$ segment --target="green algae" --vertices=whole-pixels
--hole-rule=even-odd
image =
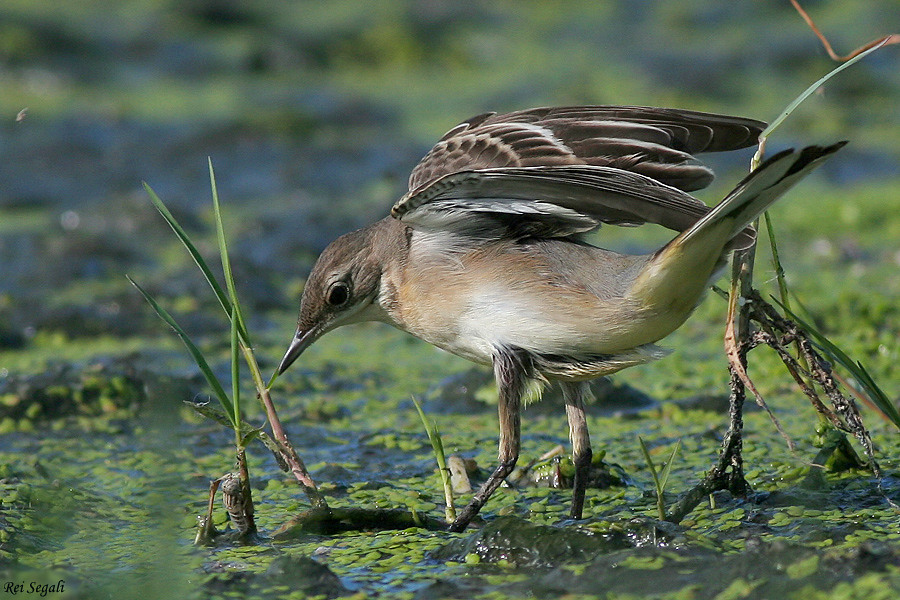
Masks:
[[[126,363],[113,361],[105,363],[101,362],[82,367],[62,365],[41,374],[23,377],[10,376],[0,381],[0,420],[3,432],[26,428],[32,430],[35,424],[49,422],[68,417],[133,417],[145,399],[144,380]]]
[[[650,571],[690,571],[703,581],[711,555],[749,560],[749,554],[786,542],[801,551],[774,575],[764,572],[713,584],[720,597],[772,588],[773,576],[784,589],[822,589],[823,570],[838,558],[815,560],[803,552],[828,552],[828,557],[852,556],[871,543],[887,545],[873,551],[883,566],[869,574],[864,561],[858,563],[866,583],[834,582],[829,586],[897,585],[897,573],[888,569],[898,557],[897,511],[886,503],[884,494],[898,501],[898,441],[887,427],[872,428],[882,453],[886,478],[881,484],[862,471],[827,473],[820,488],[806,488],[804,458],[815,456],[815,431],[805,426],[810,414],[788,395],[772,399],[798,447],[792,455],[761,411],[747,414],[747,465],[754,465],[751,483],[760,495],[749,501],[721,494],[694,510],[679,528],[667,530],[654,524],[655,504],[652,479],[635,440],[641,434],[661,456],[679,436],[686,450],[673,462],[669,489],[677,494],[702,474],[717,450],[713,424],[721,418],[705,409],[652,408],[625,418],[591,416],[595,447],[624,471],[629,482],[624,487],[589,490],[584,523],[567,522],[568,490],[537,487],[501,488],[484,509],[489,525],[497,524],[500,514],[516,515],[518,542],[492,540],[477,547],[501,552],[502,556],[465,549],[447,556],[448,540],[472,543],[478,532],[451,535],[418,529],[375,533],[307,534],[291,541],[264,542],[257,546],[220,545],[204,550],[188,549],[196,516],[201,513],[206,482],[231,461],[225,432],[182,420],[179,444],[166,450],[134,448],[136,441],[159,431],[154,421],[167,404],[144,406],[135,421],[135,431],[62,439],[49,446],[20,437],[16,446],[34,454],[36,466],[21,468],[15,454],[2,454],[6,556],[16,556],[16,571],[41,564],[64,564],[63,576],[88,575],[103,581],[112,564],[145,556],[149,563],[163,547],[181,557],[175,580],[206,582],[195,593],[212,598],[222,590],[245,590],[249,595],[282,589],[266,582],[270,566],[283,555],[314,555],[349,589],[376,589],[398,598],[438,581],[465,582],[470,596],[516,597],[539,573],[547,590],[560,590],[554,576],[581,593],[610,555],[608,547],[587,555],[545,555],[537,572],[516,552],[537,553],[554,536],[573,531],[598,539],[616,540],[616,568],[623,579]],[[347,367],[313,385],[333,403],[354,409],[355,417],[319,422],[301,418],[302,430],[317,432],[310,438],[292,435],[310,452],[319,453],[312,472],[341,472],[346,483],[324,487],[332,505],[378,508],[406,508],[437,517],[441,512],[441,491],[426,438],[413,413],[392,420],[396,429],[388,431],[383,411],[412,412],[407,393],[385,394],[384,388],[403,388],[391,378],[430,384],[427,374],[416,374],[416,347],[404,357],[401,344],[394,352],[404,372],[379,367],[379,378],[346,391],[328,381],[353,375]],[[264,453],[251,454],[252,469],[260,478],[254,491],[260,528],[267,536],[306,507],[299,491]],[[477,415],[435,414],[449,446],[476,459],[484,472],[494,461],[495,427],[492,407]],[[565,418],[549,411],[525,411],[523,462],[565,440]],[[340,342],[342,352],[396,342],[396,333],[383,328],[361,328]],[[713,597],[696,593],[697,581],[685,580],[680,588],[685,597]],[[127,581],[144,581],[153,569],[136,569]],[[175,513],[162,516],[158,503],[163,498]],[[640,548],[671,547],[669,554],[648,553]],[[224,525],[225,513],[219,508],[215,521]],[[168,543],[152,539],[168,530]],[[320,360],[330,361],[326,348]]]
[[[666,342],[674,356],[617,376],[660,402],[613,417],[601,402],[589,408],[594,450],[622,469],[625,486],[588,490],[584,522],[569,522],[567,489],[501,488],[484,509],[486,527],[499,531],[503,516],[515,531],[473,549],[485,530],[450,535],[420,528],[269,539],[280,526],[309,507],[298,490],[261,449],[251,454],[258,522],[265,537],[256,544],[189,547],[208,481],[233,467],[227,432],[196,419],[181,403],[204,394],[184,356],[129,300],[123,269],[155,283],[201,337],[221,327],[197,292],[177,243],[163,237],[129,193],[104,191],[120,222],[136,224],[111,260],[102,248],[123,237],[95,235],[104,222],[79,206],[86,227],[73,233],[60,230],[60,209],[38,193],[0,206],[0,251],[20,246],[41,256],[21,269],[38,292],[10,286],[0,296],[0,381],[28,380],[32,392],[3,394],[0,446],[0,570],[8,580],[66,581],[70,597],[151,597],[614,598],[896,598],[900,585],[898,512],[900,473],[898,434],[866,411],[885,474],[881,482],[859,469],[808,478],[817,450],[814,414],[766,349],[751,354],[751,372],[797,447],[791,453],[764,414],[748,408],[744,456],[755,495],[745,500],[720,493],[698,507],[677,528],[655,522],[654,484],[635,440],[644,438],[655,461],[679,438],[685,449],[673,463],[667,503],[698,479],[714,460],[724,423],[725,406],[695,402],[697,394],[721,397],[725,389],[720,334],[725,305],[711,294],[684,328]],[[809,34],[760,10],[744,14],[741,26],[723,34],[721,13],[703,3],[662,3],[634,21],[615,6],[588,2],[481,8],[471,15],[380,7],[364,18],[353,2],[247,7],[216,28],[198,8],[176,15],[155,2],[138,0],[111,11],[99,2],[51,3],[17,0],[4,3],[0,42],[4,71],[4,115],[29,105],[36,124],[55,118],[166,122],[204,117],[204,130],[225,119],[228,147],[242,131],[300,138],[320,158],[372,144],[380,156],[401,136],[427,145],[460,118],[489,109],[572,102],[666,103],[766,117],[785,104],[780,90],[796,90],[827,66],[819,60],[797,61],[796,41]],[[476,460],[482,479],[496,461],[496,417],[490,388],[464,402],[441,382],[468,373],[469,364],[383,326],[362,325],[331,334],[308,351],[299,370],[280,380],[276,398],[292,438],[335,507],[398,508],[441,515],[440,479],[408,395],[417,394],[440,427],[448,450]],[[896,247],[899,231],[896,168],[881,181],[862,185],[808,182],[775,210],[782,254],[793,288],[835,341],[865,364],[895,398],[900,326]],[[862,162],[896,161],[898,150],[891,59],[829,87],[789,135],[792,143],[851,135]],[[280,239],[292,252],[248,261],[244,271],[266,273],[248,286],[261,288],[259,354],[279,357],[293,329],[293,307],[316,246]],[[255,202],[226,208],[240,217],[237,243],[252,256],[265,241],[257,217],[267,209],[279,219],[325,198],[330,216],[332,193],[312,188],[301,193],[251,194]],[[564,411],[549,395],[523,412],[523,464],[567,440]],[[818,9],[849,38],[866,40],[881,7],[857,1]],[[349,193],[352,219],[385,213],[397,188],[379,173]],[[112,76],[71,76],[54,61],[52,41],[80,40]],[[101,355],[122,357],[171,380],[93,372],[87,365]],[[604,246],[648,249],[663,239],[658,231],[604,229]],[[322,106],[362,98],[350,113],[319,122],[320,113],[291,94],[298,88],[315,90]],[[19,305],[46,315],[34,333],[6,336],[6,321]],[[159,176],[182,196],[193,173],[152,163],[131,180]],[[678,85],[682,60],[705,65],[702,99]],[[158,39],[166,49],[159,64],[103,61],[130,46],[152,55]],[[39,172],[12,166],[17,179],[52,180],[44,165],[64,157],[42,143]],[[748,47],[759,48],[760,30],[774,38],[758,67],[742,67]],[[209,243],[208,214],[184,209]],[[72,377],[26,379],[62,363]],[[221,369],[227,354],[216,340],[203,339]],[[62,260],[81,247],[92,272]],[[352,120],[370,110],[388,125]],[[39,60],[23,72],[14,67],[39,50]],[[210,61],[216,73],[197,78],[198,64]],[[66,188],[66,204],[92,194]],[[723,175],[708,200],[736,179]],[[201,137],[201,156],[221,150]],[[354,155],[342,177],[370,156]],[[553,553],[554,538],[577,550]],[[260,411],[250,406],[247,419],[262,425]],[[398,172],[404,157],[379,169]],[[217,507],[215,524],[225,525],[225,511]]]

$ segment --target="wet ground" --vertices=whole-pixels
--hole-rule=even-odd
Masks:
[[[763,348],[751,356],[751,373],[797,447],[792,453],[761,410],[748,414],[745,459],[754,495],[747,500],[716,494],[676,526],[656,521],[652,479],[636,439],[641,435],[658,464],[682,441],[667,490],[669,504],[709,468],[724,430],[726,375],[720,349],[723,302],[710,296],[685,328],[668,341],[673,356],[615,377],[616,391],[590,408],[594,444],[624,483],[590,491],[583,523],[565,522],[569,491],[542,487],[502,488],[485,508],[485,527],[455,535],[419,529],[273,539],[274,531],[307,506],[305,498],[260,444],[249,451],[260,539],[256,544],[191,545],[209,480],[233,469],[230,432],[183,406],[209,393],[189,357],[123,276],[128,273],[152,291],[203,346],[223,380],[228,378],[228,332],[208,289],[140,186],[147,180],[210,257],[216,257],[205,157],[214,162],[240,291],[265,371],[273,369],[293,330],[296,300],[315,254],[336,235],[382,216],[402,190],[409,168],[446,129],[474,113],[555,103],[659,104],[771,118],[801,90],[832,67],[803,25],[788,8],[766,11],[711,2],[661,3],[636,12],[626,5],[540,4],[405,2],[363,9],[354,2],[254,6],[197,0],[179,6],[140,0],[116,3],[5,2],[0,12],[0,355],[0,589],[33,583],[54,597],[313,597],[468,598],[473,597],[894,598],[900,590],[900,443],[896,429],[864,407],[884,477],[862,469],[809,477],[816,442],[814,410]],[[292,440],[333,506],[409,509],[441,519],[443,497],[431,449],[410,397],[415,394],[438,423],[448,450],[476,461],[482,479],[496,458],[496,424],[487,374],[389,328],[365,324],[324,337],[278,384],[274,397]],[[775,225],[790,284],[821,326],[896,399],[900,328],[900,113],[897,50],[888,47],[848,71],[807,103],[772,142],[772,147],[847,138],[852,144],[777,209]],[[861,1],[814,7],[840,47],[853,48],[900,20],[893,3]],[[567,440],[563,406],[549,396],[523,414],[523,463]],[[661,232],[608,229],[602,244],[641,252],[667,238]],[[721,177],[703,198],[712,202],[745,172],[749,154],[712,159]],[[763,244],[758,281],[772,276]],[[247,418],[261,424],[260,409],[250,404]]]

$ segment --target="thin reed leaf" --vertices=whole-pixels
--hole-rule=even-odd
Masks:
[[[210,172],[216,217],[217,235],[227,283],[228,294],[219,284],[209,267],[187,234],[161,200],[145,182],[144,186],[154,205],[186,248],[205,277],[229,320],[236,325],[240,349],[246,361],[260,400],[265,409],[268,420],[272,428],[272,439],[261,432],[257,435],[272,451],[282,468],[291,472],[301,485],[314,507],[327,508],[327,503],[319,491],[302,461],[290,444],[279,419],[252,348],[236,294],[228,256],[214,175],[210,160]],[[236,408],[230,401],[217,380],[212,385],[225,410],[231,426],[238,428],[231,421],[238,415],[236,422],[240,423],[239,403]],[[190,344],[196,363],[206,365],[201,354]],[[207,365],[203,375],[214,377]],[[153,307],[159,306],[141,290]],[[170,317],[166,321],[178,331],[177,326]],[[246,445],[239,436],[238,447]],[[189,340],[183,335],[182,340],[189,345]]]
[[[663,495],[657,470],[647,447],[641,436],[638,436],[639,443],[641,450],[652,476],[654,482],[656,497],[657,514],[660,520],[665,520],[665,515]]]
[[[772,255],[772,260],[781,299],[785,305],[790,306],[788,297],[789,291],[785,276],[785,272],[781,263],[772,220],[768,212],[766,212],[763,219],[765,223]]]
[[[751,162],[751,170],[756,168],[761,161],[765,146],[766,140],[798,106],[836,74],[860,60],[869,54],[889,43],[890,38],[886,37],[872,47],[860,53],[844,62],[811,85],[788,105],[782,112],[759,136],[759,146]],[[784,273],[779,256],[771,218],[767,211],[764,216],[767,233],[769,239],[779,292],[782,302],[786,307],[790,308],[789,292]],[[798,8],[805,19],[809,22],[808,18],[802,10]]]
[[[788,105],[776,119],[760,134],[760,138],[767,138],[783,121],[787,119],[796,108],[830,79],[838,73],[852,65],[868,55],[884,46],[890,40],[885,37],[881,42],[838,66],[811,85]]]
[[[639,443],[642,453],[649,468],[657,491],[659,491],[659,481],[655,463],[654,463],[647,447],[641,436],[638,436]]]
[[[273,455],[282,470],[286,472],[290,470],[283,457],[284,450],[269,436],[262,429],[242,420],[240,431],[240,446],[246,447],[254,440],[258,439]],[[184,402],[199,414],[226,427],[233,428],[230,414],[205,402],[198,402],[186,400]]]
[[[674,460],[681,447],[681,438],[675,442],[672,452],[667,460],[665,465],[662,470],[660,476],[660,489],[664,492],[668,482]]]
[[[231,367],[233,416],[234,422],[241,423],[240,392],[240,363],[241,359],[240,352],[239,327],[237,313],[238,311],[236,303],[232,303],[232,309],[230,334],[231,342]],[[237,431],[239,438],[241,433]],[[240,438],[237,444],[240,445]]]
[[[790,296],[790,290],[787,283],[785,272],[781,263],[773,223],[773,219],[768,212],[764,212],[763,218],[765,225],[771,251],[773,267],[775,271],[776,278],[780,299],[784,306],[789,310],[791,309]],[[799,362],[809,371],[809,366],[803,355],[799,350],[799,340],[797,343]]]
[[[761,162],[767,138],[790,116],[797,107],[830,79],[843,70],[854,64],[866,56],[887,44],[890,38],[884,38],[881,42],[841,64],[811,85],[792,101],[766,129],[759,135],[759,146],[751,161],[751,169],[755,169]]]
[[[129,281],[133,284],[162,320],[170,326],[184,343],[195,362],[228,416],[232,428],[237,430],[240,426],[240,419],[234,420],[235,408],[218,379],[215,375],[201,352],[185,332],[168,312],[153,299],[151,295],[132,279],[127,276]]]
[[[434,420],[429,421],[417,399],[413,395],[412,400],[428,435],[440,473],[444,490],[446,511],[445,509],[445,516],[448,523],[453,522],[456,516],[450,472],[446,462],[445,454],[443,445],[439,430]]]
[[[242,311],[238,300],[228,252],[223,219],[218,196],[216,181],[211,158],[208,158],[208,163],[217,239],[225,281],[232,309],[228,310],[224,304],[223,305],[230,319],[237,321],[239,334],[241,338],[247,346],[251,346]]]
[[[219,284],[208,265],[190,239],[187,233],[180,225],[162,201],[146,182],[143,185],[156,209],[163,217],[183,244],[201,271],[214,292],[219,302],[226,314],[231,315],[231,304],[226,293]]]
[[[661,521],[666,519],[665,504],[664,494],[675,457],[681,446],[681,439],[677,441],[666,463],[661,471],[658,471],[656,466],[643,439],[639,435],[638,439],[641,450],[652,476],[654,482],[656,497],[656,504],[658,517]]]
[[[232,428],[232,415],[214,406],[207,402],[199,402],[191,400],[185,400],[184,403],[201,415],[226,427]],[[251,427],[248,423],[242,423],[242,432],[245,427],[249,431]]]
[[[892,402],[874,380],[868,371],[859,360],[854,363],[858,370],[854,369],[848,369],[853,374],[860,386],[866,390],[868,397],[883,414],[900,430],[900,412],[898,412],[897,406]]]

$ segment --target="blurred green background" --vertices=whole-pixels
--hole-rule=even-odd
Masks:
[[[209,197],[205,158],[211,156],[233,224],[238,273],[256,310],[293,310],[297,292],[315,254],[336,235],[381,217],[404,188],[408,171],[442,132],[473,114],[555,104],[630,104],[672,106],[772,119],[798,93],[834,66],[788,2],[596,2],[306,1],[240,2],[227,0],[54,2],[3,0],[0,15],[0,344],[19,349],[44,334],[129,336],[156,327],[122,276],[125,271],[173,294],[184,294],[183,259],[147,202],[140,183],[147,180],[197,234],[208,230]],[[900,72],[896,47],[883,49],[837,78],[796,113],[772,140],[770,148],[850,138],[852,144],[817,177],[842,189],[812,222],[834,244],[842,243],[846,226],[821,219],[854,210],[842,204],[847,196],[872,185],[887,190],[877,210],[900,207],[896,192],[900,169]],[[838,51],[847,51],[900,25],[900,5],[891,1],[852,0],[806,4]],[[747,167],[747,153],[709,158],[721,175],[713,191],[700,195],[710,204]],[[882,239],[896,253],[896,237]]]
[[[835,66],[789,2],[661,1],[296,1],[163,0],[99,1],[0,0],[0,396],[8,413],[17,409],[18,380],[39,394],[89,388],[84,377],[95,377],[112,405],[128,395],[125,419],[111,423],[65,421],[39,410],[0,422],[0,559],[24,568],[54,564],[70,582],[83,576],[84,597],[101,588],[117,597],[172,597],[175,588],[212,595],[229,591],[251,559],[240,548],[198,552],[188,548],[206,484],[231,464],[228,433],[175,408],[204,390],[187,355],[126,280],[127,272],[153,293],[204,346],[227,378],[227,326],[187,254],[149,203],[141,181],[151,184],[215,265],[217,257],[206,161],[210,156],[216,169],[238,286],[264,368],[273,368],[289,340],[302,283],[318,252],[337,235],[382,217],[403,191],[410,168],[447,129],[475,114],[561,104],[630,104],[680,107],[772,120],[800,92]],[[788,279],[821,328],[870,370],[892,399],[900,394],[896,373],[900,348],[900,46],[886,47],[841,74],[800,107],[770,141],[768,150],[848,138],[851,143],[773,210]],[[277,400],[298,448],[337,503],[403,503],[367,485],[375,479],[425,510],[435,510],[433,462],[408,394],[422,394],[470,365],[382,326],[365,325],[326,335],[282,381]],[[682,435],[690,448],[674,472],[672,490],[681,491],[710,464],[725,413],[666,404],[629,419],[593,418],[595,440],[639,482],[591,502],[594,517],[624,521],[650,504],[640,486],[649,480],[634,441],[641,434],[661,452]],[[763,490],[782,490],[800,477],[814,454],[814,414],[771,355],[753,353],[751,374],[803,449],[792,455],[763,415],[748,415],[751,480]],[[727,377],[721,352],[722,302],[712,296],[665,345],[677,349],[668,359],[615,376],[660,400],[723,394]],[[803,553],[884,535],[896,522],[867,475],[850,474],[829,490],[821,508],[840,506],[855,516],[832,515],[826,527],[808,515]],[[900,4],[894,0],[805,0],[805,6],[840,53],[900,28]],[[447,446],[487,464],[494,460],[496,425],[492,407],[431,398],[425,409],[440,416]],[[723,525],[692,525],[725,552],[744,550],[745,530],[780,545],[794,525],[766,526],[793,499],[788,495]],[[271,531],[300,508],[296,488],[284,484],[274,463],[255,447],[252,456],[262,530]],[[323,540],[336,551],[331,566],[369,590],[412,587],[368,567],[371,538]],[[523,420],[525,452],[534,456],[566,438],[561,407],[531,408]],[[568,495],[502,496],[484,512],[494,516],[502,502],[531,519],[552,522],[563,514]],[[708,157],[719,178],[698,197],[714,204],[747,170],[752,150]],[[605,228],[599,243],[628,251],[648,251],[671,235],[664,231]],[[465,586],[471,571],[422,559],[423,546],[442,541],[414,535],[416,582],[445,576]],[[897,494],[896,431],[867,411],[890,480],[885,493]],[[774,290],[766,244],[762,244],[756,280],[768,294]],[[806,574],[812,584],[839,572],[824,562]],[[899,581],[878,568],[871,580],[882,592]],[[710,598],[731,584],[714,575],[702,586]],[[278,549],[305,555],[317,550],[317,542]],[[843,507],[843,484],[862,490]],[[754,554],[745,562],[777,569]],[[136,368],[141,390],[127,386]]]

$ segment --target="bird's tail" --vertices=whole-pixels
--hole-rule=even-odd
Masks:
[[[752,244],[752,236],[740,236],[745,228],[793,186],[818,166],[827,158],[847,143],[843,141],[829,146],[808,146],[799,151],[785,150],[771,157],[741,181],[731,193],[695,224],[675,239],[672,244],[682,245],[712,229],[722,229],[727,240],[732,240],[731,247],[738,250]]]
[[[694,308],[717,271],[724,263],[723,259],[727,249],[743,248],[749,246],[755,238],[754,229],[746,227],[790,188],[846,143],[841,142],[830,146],[810,146],[799,151],[789,150],[774,155],[751,173],[724,199],[707,214],[661,249],[650,259],[637,276],[629,291],[629,296],[652,314],[666,315],[659,318],[652,341],[662,338],[683,322]]]

